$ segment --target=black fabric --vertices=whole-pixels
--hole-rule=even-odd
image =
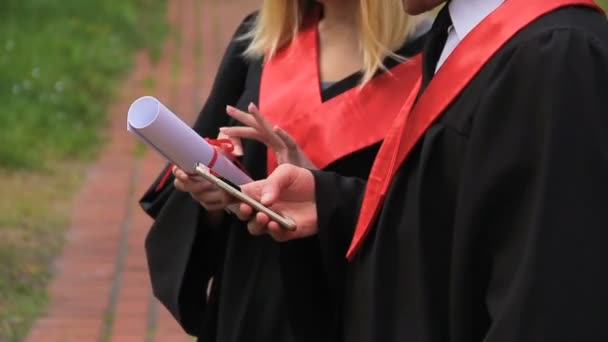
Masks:
[[[604,271],[608,253],[608,180],[608,95],[608,26],[605,16],[586,8],[567,7],[543,16],[521,31],[499,50],[426,133],[399,169],[391,185],[375,227],[352,262],[348,264],[345,307],[345,342],[373,341],[464,342],[608,341],[608,273]],[[335,217],[346,217],[357,210],[363,191],[361,184],[344,188],[345,180],[331,180],[335,175],[316,172],[317,202],[321,231],[351,232],[355,221],[347,219],[343,227],[336,227]],[[342,234],[336,233],[334,246],[346,246],[352,235],[340,241]],[[345,207],[331,203],[339,192],[347,201]],[[333,254],[334,250],[322,250],[323,254]]]
[[[141,203],[156,220],[146,240],[146,249],[154,293],[180,323],[186,331],[204,341],[238,342],[255,341],[334,341],[340,339],[343,273],[344,266],[332,264],[333,259],[324,258],[320,252],[320,240],[316,238],[284,245],[277,244],[269,236],[255,237],[248,234],[245,224],[227,215],[219,226],[208,225],[205,210],[192,200],[189,195],[174,191],[172,185],[158,193],[154,192],[158,179],[146,193]],[[258,103],[262,66],[261,61],[248,61],[241,56],[248,42],[242,40],[233,40],[224,57],[211,94],[197,121],[197,132],[204,136],[216,137],[219,127],[235,124],[224,113],[227,104],[245,110],[250,102]],[[357,178],[366,178],[378,149],[378,143],[334,162],[325,169],[344,175]],[[254,179],[266,178],[266,146],[254,141],[243,141],[244,156],[241,161]],[[360,74],[355,73],[322,92],[324,102],[358,85]],[[420,38],[396,52],[407,57],[420,52],[424,38]],[[247,31],[251,17],[238,29],[237,36]],[[210,298],[206,298],[205,290],[211,277],[213,282]],[[388,68],[397,64],[393,61],[386,60]]]
[[[344,288],[345,246],[333,244],[337,241],[344,242],[343,235],[349,233],[338,230],[346,221],[357,217],[353,212],[348,212],[345,216],[328,218],[329,226],[337,228],[326,230],[314,237],[286,242],[281,245],[281,263],[287,303],[289,303],[288,309],[293,322],[297,322],[294,326],[294,330],[301,341],[340,341],[342,337]],[[350,200],[359,200],[344,195],[343,188],[349,190],[358,185],[363,188],[365,184],[363,179],[370,171],[366,170],[366,174],[357,175],[350,173],[356,177],[340,178],[337,173],[324,171],[328,179],[327,184],[333,184],[338,179],[342,180],[334,191],[324,191],[325,199],[330,206],[318,209],[324,213],[344,213],[340,208],[344,208],[348,205],[357,205],[357,203],[351,204]],[[377,150],[361,151],[360,161],[372,161]],[[323,183],[318,181],[317,187],[326,189]],[[357,167],[356,160],[351,167]],[[338,234],[341,238],[333,236]]]
[[[447,4],[438,14],[429,33],[428,39],[426,41],[424,49],[425,55],[423,61],[423,75],[420,93],[422,93],[430,81],[434,76],[437,64],[442,52],[448,36],[448,30],[452,23],[449,11]]]

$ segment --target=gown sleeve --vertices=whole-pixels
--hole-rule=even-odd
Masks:
[[[206,288],[211,277],[217,272],[220,258],[225,242],[226,235],[219,227],[206,224],[207,212],[186,193],[174,189],[172,174],[166,181],[160,192],[156,189],[167,167],[160,176],[145,193],[140,202],[143,209],[155,220],[146,238],[145,245],[149,271],[154,294],[180,324],[187,333],[197,336],[205,318],[207,303]],[[244,91],[248,64],[242,55],[248,43],[238,38],[246,32],[255,15],[251,14],[239,26],[223,57],[209,96],[193,127],[202,136],[216,137],[221,126],[229,124],[229,117],[225,112],[226,105],[235,105]]]
[[[317,211],[319,230],[319,238],[322,251],[325,260],[345,260],[345,256],[354,232],[355,226],[357,222],[359,210],[363,197],[366,182],[362,179],[354,177],[344,177],[332,172],[318,171],[313,171],[315,180]]]
[[[319,233],[312,237],[285,242],[280,245],[281,257],[280,256],[282,281],[285,288],[287,307],[291,322],[291,329],[299,341],[342,341],[342,327],[344,287],[344,274],[347,261],[345,255],[354,227],[359,202],[357,193],[363,191],[366,182],[355,177],[345,177],[331,171],[313,171],[316,186],[317,211],[319,226]]]
[[[606,38],[601,44],[597,37],[571,29],[545,31],[515,47],[480,100],[478,115],[473,120],[456,215],[456,226],[454,246],[464,246],[453,251],[453,274],[460,278],[461,294],[452,303],[455,309],[473,301],[485,303],[489,319],[489,330],[474,338],[484,342],[583,341],[608,341],[608,273],[605,268],[608,257],[608,99],[608,55]],[[475,265],[475,274],[465,272]]]

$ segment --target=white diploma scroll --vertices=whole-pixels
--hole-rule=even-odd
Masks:
[[[206,141],[188,125],[155,98],[150,96],[144,96],[133,102],[128,110],[127,121],[127,130],[139,137],[142,141],[162,155],[170,162],[189,173],[194,174],[197,163],[201,163],[232,183],[239,185],[251,182],[252,179],[222,154],[216,152],[213,146]]]

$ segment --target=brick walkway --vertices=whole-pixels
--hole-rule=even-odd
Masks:
[[[145,54],[139,54],[133,71],[124,82],[118,102],[112,107],[106,145],[99,158],[89,169],[81,191],[76,196],[66,244],[56,263],[55,277],[50,286],[51,302],[46,315],[37,321],[26,341],[64,342],[111,341],[121,342],[140,341],[192,341],[151,294],[143,243],[151,221],[137,206],[137,200],[162,167],[163,161],[154,153],[146,151],[142,154],[134,139],[125,129],[126,112],[130,103],[137,97],[148,94],[155,96],[188,122],[192,122],[207,95],[225,46],[241,19],[255,7],[257,0],[169,0],[168,19],[174,29],[165,43],[160,61],[152,66]]]

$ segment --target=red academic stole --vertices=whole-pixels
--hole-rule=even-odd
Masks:
[[[390,73],[384,72],[371,80],[362,88],[357,86],[322,103],[319,78],[317,25],[319,18],[319,12],[313,10],[313,14],[306,19],[298,36],[288,45],[280,50],[271,58],[265,62],[262,73],[259,104],[260,111],[273,126],[278,125],[291,135],[314,165],[320,169],[345,156],[382,140],[402,107],[411,89],[421,74],[421,54],[390,69]],[[269,175],[276,167],[277,162],[273,152],[269,149],[267,157],[267,170]]]
[[[414,106],[415,99],[420,89],[421,80],[418,81],[387,134],[374,163],[369,177],[353,238],[346,257],[351,259],[360,247],[370,231],[379,212],[386,192],[396,171],[428,128],[445,110],[484,65],[506,42],[527,25],[543,15],[562,7],[578,5],[590,7],[602,11],[592,0],[506,0],[503,4],[489,15],[467,35],[451,54],[433,78]]]

